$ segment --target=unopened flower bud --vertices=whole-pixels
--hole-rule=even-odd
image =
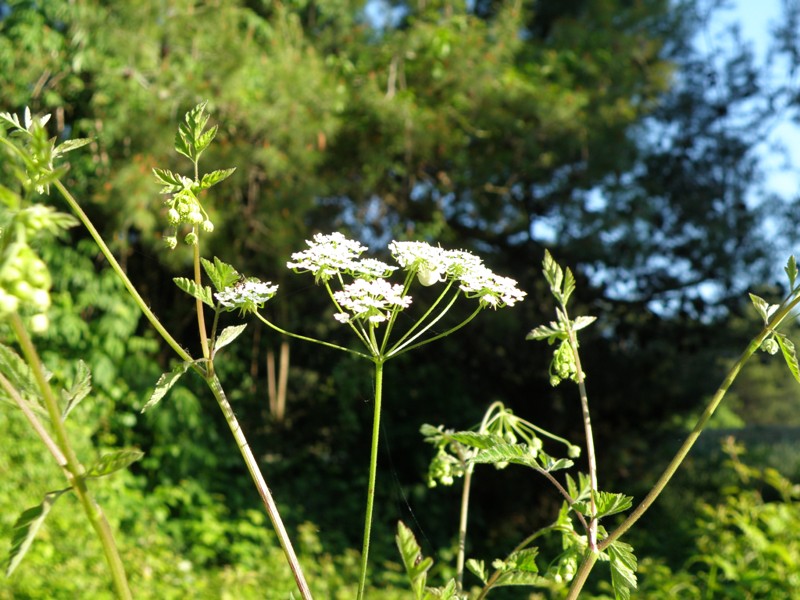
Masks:
[[[187,245],[196,245],[198,241],[198,237],[196,233],[192,231],[185,236],[184,240]]]
[[[174,208],[170,208],[168,212],[167,218],[169,223],[174,225],[179,223],[180,219],[180,215],[178,211]]]
[[[42,333],[46,331],[49,325],[49,319],[46,314],[41,313],[33,316],[30,321],[30,326],[31,330],[35,333]]]
[[[174,236],[165,236],[164,239],[165,244],[167,245],[170,250],[174,249],[177,245],[177,238]]]

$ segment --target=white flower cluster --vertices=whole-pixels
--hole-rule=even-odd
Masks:
[[[271,282],[262,282],[254,278],[239,282],[216,293],[215,296],[219,303],[229,311],[238,309],[244,312],[253,312],[263,306],[265,302],[272,298],[277,293],[278,285],[272,285]]]
[[[384,279],[376,279],[371,281],[361,278],[345,286],[343,290],[334,293],[334,299],[341,308],[348,311],[335,314],[334,317],[339,321],[345,323],[353,319],[365,319],[374,324],[380,323],[389,319],[391,312],[397,308],[403,309],[409,306],[412,300],[410,296],[403,295],[403,285],[393,285]]]
[[[513,306],[516,302],[524,300],[526,293],[518,289],[516,280],[497,275],[485,266],[480,258],[466,251],[441,249],[422,242],[400,242],[394,241],[388,246],[395,259],[404,269],[415,272],[420,282],[425,286],[449,279],[458,281],[461,289],[469,297],[478,298],[482,305],[496,308],[506,306]]]
[[[389,276],[396,268],[374,259],[359,259],[360,255],[368,249],[358,242],[349,239],[339,232],[328,234],[316,234],[311,241],[306,240],[309,249],[291,254],[292,261],[287,263],[287,267],[297,272],[311,272],[317,281],[321,280],[326,281],[340,273],[346,273],[358,278],[373,279]]]

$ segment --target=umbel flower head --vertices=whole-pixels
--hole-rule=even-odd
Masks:
[[[485,266],[480,258],[466,251],[456,250],[446,250],[421,242],[401,242],[393,241],[388,247],[397,262],[406,270],[414,273],[422,284],[428,286],[440,281],[452,280],[459,283],[460,288],[469,298],[478,298],[482,306],[496,308],[513,305],[517,302],[523,300],[526,294],[518,288],[515,280],[497,275]]]
[[[255,278],[248,278],[224,289],[225,290],[215,293],[215,297],[222,307],[228,311],[232,311],[238,309],[243,314],[249,312],[254,312],[263,307],[264,304],[276,294],[279,285],[274,285],[269,282],[262,282]]]
[[[393,310],[407,308],[412,300],[410,296],[403,294],[403,285],[393,285],[384,279],[378,279],[371,281],[361,278],[348,285],[341,291],[334,293],[334,299],[341,308],[349,312],[341,312],[333,315],[339,322],[347,322],[353,319],[366,320],[374,324],[380,323],[388,320]]]
[[[311,272],[315,277],[316,282],[327,281],[339,274],[347,274],[369,280],[389,276],[396,268],[374,259],[360,259],[361,254],[368,249],[358,242],[349,239],[339,232],[328,235],[322,234],[315,234],[312,240],[306,242],[309,248],[291,255],[292,261],[287,263],[287,267],[298,273]]]

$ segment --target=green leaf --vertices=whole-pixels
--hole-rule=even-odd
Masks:
[[[560,300],[562,304],[566,306],[570,297],[574,291],[576,286],[575,279],[571,271],[568,267],[565,272],[564,282],[563,289]]]
[[[97,478],[106,476],[119,470],[127,468],[131,464],[139,460],[144,456],[143,452],[137,449],[119,449],[104,455],[93,464],[88,470],[86,476]]]
[[[434,588],[426,588],[426,592],[425,598],[433,598],[443,600],[458,600],[459,597],[457,593],[457,589],[455,580],[451,578],[444,587]]]
[[[572,326],[573,331],[578,331],[586,327],[595,321],[596,321],[597,317],[591,316],[579,316],[573,321]]]
[[[485,563],[482,559],[479,561],[475,559],[468,559],[466,562],[466,568],[477,577],[479,578],[482,583],[486,584],[488,578],[488,574],[486,570]]]
[[[433,564],[433,560],[429,557],[423,557],[421,550],[411,530],[401,522],[398,522],[397,534],[395,538],[396,543],[401,555],[405,569],[411,583],[411,587],[414,592],[416,600],[423,600],[425,593],[425,585],[427,578],[427,573]]]
[[[178,277],[173,279],[177,286],[190,295],[200,300],[204,303],[213,308],[214,303],[210,286],[200,286],[195,281],[182,277]]]
[[[185,189],[190,189],[194,182],[189,178],[166,169],[154,168],[153,172],[157,180],[164,186],[161,191],[163,193],[175,193]]]
[[[789,279],[789,286],[790,290],[794,288],[798,273],[796,262],[794,255],[791,255],[788,260],[786,265],[784,269]]]
[[[0,369],[7,378],[13,387],[24,397],[28,399],[34,399],[40,403],[40,398],[37,384],[27,364],[12,348],[0,343]]]
[[[235,284],[240,281],[242,277],[240,273],[229,264],[222,261],[215,256],[213,263],[205,258],[201,258],[201,263],[206,273],[217,291],[221,291]]]
[[[234,341],[246,328],[246,324],[241,325],[227,327],[221,331],[220,335],[216,339],[214,346],[214,354],[216,354],[220,349]]]
[[[600,518],[619,513],[629,509],[632,505],[633,498],[622,494],[597,491],[594,495],[597,513],[595,517]],[[591,517],[591,505],[588,499],[575,502],[573,507],[576,511]]]
[[[779,345],[787,365],[789,369],[796,381],[800,382],[800,365],[799,367],[795,346],[792,341],[787,338],[784,334],[776,333],[775,338]]]
[[[542,586],[546,581],[543,577],[535,573],[519,571],[509,571],[501,574],[497,579],[493,585],[493,587],[511,586]]]
[[[12,528],[12,539],[6,575],[8,578],[20,563],[29,549],[35,537],[54,504],[60,496],[72,488],[65,489],[47,493],[41,504],[26,510],[18,517]]]
[[[208,147],[216,135],[218,128],[219,127],[215,125],[208,130],[198,136],[196,140],[196,151],[198,156]],[[203,125],[205,127],[205,121]]]
[[[545,250],[545,253],[543,261],[543,272],[546,279],[550,285],[551,291],[554,295],[560,295],[561,287],[563,279],[563,272],[561,267],[557,264],[548,250]]]
[[[228,168],[230,169],[217,170],[204,174],[199,185],[199,190],[204,190],[209,188],[226,179],[235,172],[236,168]]]
[[[615,541],[609,545],[607,550],[610,560],[612,583],[616,600],[629,600],[631,591],[637,587],[637,579],[635,574],[637,567],[637,560],[633,552],[632,546],[623,542]]]
[[[749,296],[755,308],[762,318],[765,324],[768,323],[771,316],[779,307],[779,305],[770,305],[762,298],[754,294],[750,293]]]
[[[542,325],[537,327],[527,334],[525,340],[546,340],[551,344],[557,340],[562,340],[567,339],[567,333],[561,323],[551,321],[549,325]]]
[[[482,449],[489,449],[499,444],[508,445],[503,437],[499,435],[491,433],[481,433],[470,431],[460,431],[448,435],[449,438],[466,446]]]
[[[492,447],[479,452],[469,461],[475,463],[487,464],[508,463],[518,464],[536,469],[543,468],[537,459],[538,451],[530,447],[526,444],[518,444],[498,443]]]
[[[69,390],[61,389],[61,395],[64,402],[64,407],[61,420],[65,420],[69,414],[91,391],[91,373],[85,362],[79,360],[77,364],[77,371],[72,385]]]
[[[142,409],[142,414],[160,401],[187,370],[187,369],[198,361],[184,361],[170,371],[161,375],[152,394],[147,402]]]
[[[77,138],[75,139],[67,140],[55,148],[54,156],[57,157],[82,147],[90,144],[93,140],[89,138]]]
[[[175,150],[179,153],[196,162],[200,155],[208,146],[216,133],[216,126],[207,132],[202,133],[208,121],[209,117],[204,111],[208,101],[203,101],[185,114],[184,122],[180,123],[175,138]]]
[[[555,459],[543,453],[540,453],[542,461],[542,466],[544,470],[550,472],[565,469],[572,467],[575,464],[572,460],[564,458],[559,459]]]

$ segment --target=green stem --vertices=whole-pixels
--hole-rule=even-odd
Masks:
[[[587,547],[583,559],[570,588],[566,600],[578,600],[581,591],[586,582],[591,571],[600,555],[600,552]]]
[[[256,487],[262,499],[281,546],[292,571],[299,591],[303,600],[311,600],[312,596],[301,567],[272,495],[260,470],[255,458],[217,376],[213,373],[206,381],[223,413]]]
[[[287,331],[272,323],[257,312],[254,312],[256,317],[270,328],[284,335],[298,339],[314,343],[338,350],[350,353],[360,357],[372,360],[372,357],[361,352],[331,343]]]
[[[363,600],[365,591],[372,521],[377,468],[378,447],[382,398],[383,358],[377,358],[375,362],[375,400],[373,422],[368,486],[361,561],[359,584],[357,599]]]
[[[457,591],[463,591],[463,581],[465,561],[465,554],[468,518],[469,502],[470,496],[472,475],[474,470],[474,463],[470,463],[465,470],[464,481],[462,492],[460,511],[459,530],[457,564]]]
[[[447,336],[462,328],[475,318],[475,317],[481,310],[480,305],[475,311],[459,324],[446,331],[412,345],[399,348],[395,347],[385,356],[389,357],[394,357]]]
[[[196,309],[199,335],[204,359],[210,359],[209,347],[204,315],[204,303],[200,298],[196,298]],[[200,288],[202,287],[202,279],[200,261],[200,257],[199,238],[193,246],[193,255],[194,277],[195,284]],[[210,362],[207,367],[210,369],[214,366]]]
[[[34,346],[18,314],[14,313],[11,317],[11,324],[26,360],[41,392],[55,435],[57,443],[65,461],[67,479],[78,498],[86,514],[102,545],[109,567],[117,596],[124,600],[132,600],[132,596],[123,564],[110,526],[101,508],[96,502],[87,487],[84,474],[84,469],[73,450],[53,391],[44,373],[44,369]]]
[[[93,239],[113,270],[123,283],[126,288],[147,319],[166,342],[178,355],[183,361],[190,362],[195,361],[166,330],[141,296],[106,244],[101,236],[73,196],[60,181],[56,180],[53,185],[57,188],[79,219],[89,232]]]

